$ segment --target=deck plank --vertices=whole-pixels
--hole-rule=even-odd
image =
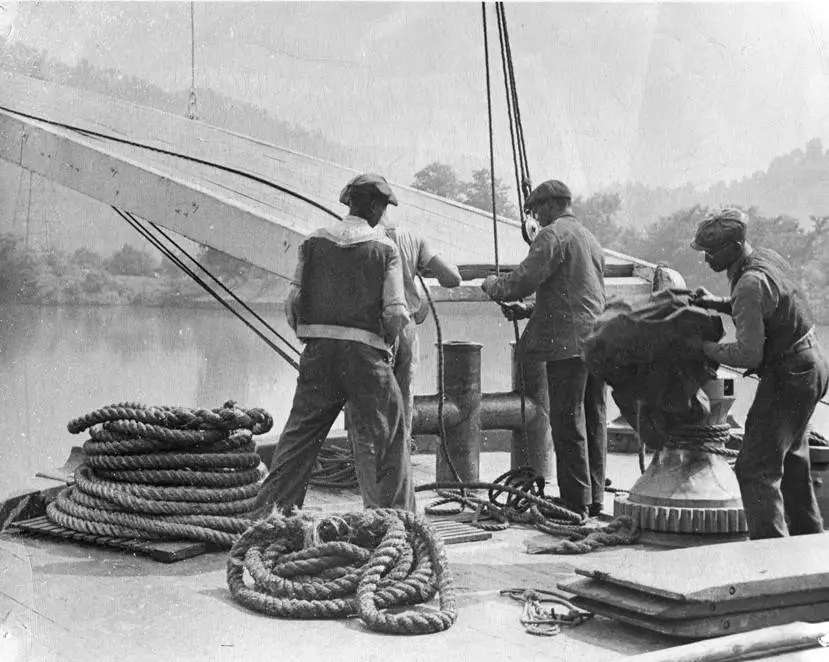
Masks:
[[[667,599],[598,580],[581,577],[574,577],[558,583],[559,588],[580,597],[605,604],[611,607],[633,612],[647,618],[662,620],[691,619],[746,612],[829,602],[829,589],[819,589],[719,602],[687,602]]]
[[[642,554],[635,550],[623,550],[613,558],[589,562],[577,570],[579,574],[669,599],[677,600],[718,602],[816,589],[829,588],[829,539],[825,533],[782,538],[724,543],[716,546],[716,554],[707,546],[659,552],[658,562],[651,554]]]
[[[798,621],[817,622],[829,619],[829,602],[785,607],[698,618],[676,619],[672,620],[649,618],[636,612],[623,609],[584,597],[573,598],[573,604],[589,611],[632,625],[661,634],[692,639],[701,639],[740,633],[778,625],[782,625]]]

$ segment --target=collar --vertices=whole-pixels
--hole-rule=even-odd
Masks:
[[[371,239],[384,238],[385,234],[382,227],[379,225],[373,228],[368,224],[366,219],[351,215],[347,215],[341,220],[334,221],[322,231],[339,244],[351,244]]]
[[[351,224],[356,225],[364,225],[368,226],[368,222],[366,219],[349,214],[345,216],[342,220],[343,223]]]
[[[744,254],[744,255],[729,266],[726,272],[729,281],[733,281],[736,276],[741,273],[745,264],[749,257],[753,252],[753,248]]]

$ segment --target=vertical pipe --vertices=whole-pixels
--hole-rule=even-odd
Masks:
[[[446,399],[455,404],[459,412],[459,421],[446,427],[446,450],[462,481],[478,481],[480,470],[480,452],[482,440],[481,427],[481,344],[470,342],[444,342],[443,347],[445,367],[444,389]],[[441,481],[455,481],[454,477],[442,451],[436,452],[436,480]]]
[[[512,469],[528,465],[538,474],[548,479],[555,479],[555,467],[549,415],[549,402],[546,369],[546,363],[523,359],[523,354],[518,350],[514,341],[511,345],[512,351],[512,385],[514,391],[521,393],[523,387],[525,397],[534,401],[537,407],[536,415],[526,417],[526,434],[520,429],[512,431],[511,464]],[[520,375],[523,366],[523,381]]]

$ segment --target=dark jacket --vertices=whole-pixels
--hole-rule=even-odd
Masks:
[[[604,253],[596,237],[571,215],[565,215],[540,230],[532,244],[528,255],[514,271],[498,279],[490,293],[491,298],[500,301],[512,301],[530,296],[535,292],[536,297],[533,312],[522,337],[522,350],[528,358],[547,361],[560,360],[581,356],[585,340],[605,307],[604,268]]]

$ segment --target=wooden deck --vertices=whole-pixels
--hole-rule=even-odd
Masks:
[[[145,660],[159,658],[174,660],[318,660],[441,660],[451,656],[466,660],[507,660],[547,658],[586,661],[618,660],[632,654],[669,647],[679,641],[599,617],[550,639],[525,633],[519,622],[520,604],[497,593],[503,588],[526,587],[554,589],[558,582],[575,576],[575,569],[587,561],[620,553],[614,548],[587,557],[532,555],[525,553],[525,542],[550,538],[532,529],[515,526],[484,541],[447,545],[447,554],[458,591],[459,621],[446,633],[415,637],[386,636],[367,631],[357,620],[321,621],[276,620],[245,610],[231,600],[225,580],[225,553],[211,553],[169,565],[124,552],[22,536],[0,534],[0,614],[6,614],[0,646],[19,646],[21,656],[0,658],[27,660]],[[348,512],[361,508],[357,490],[323,491],[311,490],[306,507],[321,512]],[[611,475],[620,487],[638,475],[635,456],[612,456]],[[492,479],[509,467],[509,453],[484,453],[481,462],[481,479]],[[416,484],[424,484],[434,476],[434,455],[415,455]],[[419,494],[420,509],[434,496]],[[652,551],[656,548],[640,545],[638,549]]]

